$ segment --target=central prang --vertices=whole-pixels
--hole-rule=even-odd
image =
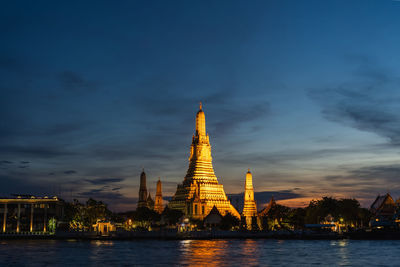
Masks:
[[[196,124],[195,133],[192,138],[192,141],[189,160],[189,168],[182,184],[178,185],[177,190],[173,198],[169,204],[169,208],[180,210],[187,216],[191,218],[204,219],[213,208],[215,206],[222,215],[229,213],[240,219],[240,216],[236,209],[232,206],[225,193],[222,184],[219,184],[212,165],[211,147],[208,134],[206,132],[205,114],[202,109],[202,105],[200,102],[200,108],[196,115]]]

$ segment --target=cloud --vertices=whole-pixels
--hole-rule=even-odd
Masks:
[[[27,161],[20,161],[21,164],[29,164],[31,162]]]
[[[324,181],[334,188],[340,188],[340,192],[346,192],[350,194],[368,195],[369,197],[373,197],[378,194],[382,194],[388,192],[392,192],[400,195],[400,186],[398,185],[400,169],[400,164],[393,164],[391,165],[379,165],[369,166],[352,169],[347,170],[345,174],[341,175],[328,175],[323,178]]]
[[[329,97],[325,92],[326,100],[331,99],[331,104],[324,105],[322,112],[325,118],[331,121],[336,122],[364,131],[375,133],[383,137],[387,137],[391,144],[396,145],[400,145],[400,116],[390,107],[385,105],[379,101],[371,99],[366,101],[361,99],[360,97],[352,96],[345,96],[335,102],[335,97]]]
[[[82,122],[63,123],[59,123],[50,125],[41,132],[45,136],[52,136],[65,135],[79,131],[83,129],[88,126],[89,122],[84,122],[80,121]]]
[[[76,152],[72,152],[64,149],[56,145],[52,146],[36,146],[28,145],[24,146],[16,145],[11,145],[7,146],[0,146],[0,150],[4,153],[6,153],[10,155],[23,156],[33,156],[39,158],[46,158],[61,157],[74,155],[78,154]]]
[[[14,162],[6,160],[2,160],[1,162],[0,160],[0,165],[3,164],[11,164]]]
[[[68,170],[63,172],[65,173],[63,174],[69,174],[67,175],[71,174],[75,174],[78,172],[74,170]]]
[[[68,91],[79,91],[84,90],[82,91],[92,90],[96,89],[96,83],[86,80],[83,76],[76,72],[70,71],[63,71],[65,72],[61,72],[58,76],[58,80],[63,88]]]
[[[374,61],[361,57],[357,57],[358,67],[354,73],[356,77],[354,81],[323,89],[312,89],[308,91],[308,96],[321,106],[322,115],[328,120],[352,127],[362,131],[371,132],[388,139],[391,145],[400,145],[400,114],[397,112],[400,108],[400,95],[392,89],[400,86],[400,79],[389,71],[379,67]]]
[[[227,107],[223,107],[219,110],[217,115],[215,117],[214,121],[209,126],[214,128],[214,134],[216,137],[236,129],[241,125],[245,123],[249,123],[269,114],[270,110],[270,106],[268,102],[262,102],[254,105],[241,107],[242,106]]]
[[[297,193],[292,190],[283,190],[279,191],[270,191],[254,192],[254,197],[257,203],[258,208],[260,211],[265,204],[269,202],[272,197],[276,200],[281,200],[294,199],[299,198],[304,196],[303,194]],[[244,198],[244,193],[242,192],[243,193],[233,194],[227,194],[228,197],[231,201],[232,205],[234,205],[240,212],[243,208]]]
[[[127,197],[120,193],[115,190],[111,190],[111,192],[108,188],[102,187],[104,188],[93,189],[81,192],[77,194],[77,197],[83,199],[93,198],[102,201],[108,205],[118,209],[125,208],[123,207],[128,208],[131,210],[135,207],[138,200],[136,197]]]
[[[84,180],[94,185],[103,185],[111,183],[116,183],[121,182],[125,180],[125,178],[99,178],[97,179],[88,179]]]
[[[370,179],[374,180],[385,181],[385,183],[397,183],[399,179],[400,169],[400,164],[396,164],[394,165],[383,165],[373,166],[363,167],[358,169],[352,170],[349,173],[350,176],[353,176],[365,179],[365,180]]]
[[[13,193],[17,194],[21,194],[40,195],[47,193],[46,191],[47,187],[43,185],[40,181],[34,180],[29,180],[21,178],[21,175],[15,174],[17,175],[0,175],[0,191],[1,195],[9,195]]]

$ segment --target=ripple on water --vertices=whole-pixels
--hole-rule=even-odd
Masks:
[[[2,240],[0,244],[0,266],[49,266],[53,265],[62,266],[108,266],[112,265],[129,266],[135,265],[146,266],[168,265],[181,266],[306,266],[318,265],[329,266],[364,266],[368,265],[397,266],[400,261],[400,241],[372,241],[340,240],[331,241],[291,240],[195,240],[173,241],[142,240],[138,241],[82,241],[68,240],[64,241],[48,240]]]

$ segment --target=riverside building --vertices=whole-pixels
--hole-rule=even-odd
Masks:
[[[0,198],[0,216],[2,231],[3,233],[12,232],[18,233],[23,232],[48,232],[48,223],[51,218],[62,218],[64,215],[64,202],[60,200],[55,196],[50,198],[48,197],[40,197],[23,195],[12,198]]]

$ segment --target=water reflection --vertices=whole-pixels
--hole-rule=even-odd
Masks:
[[[248,240],[244,240],[242,244],[241,243],[243,258],[244,256],[246,266],[256,266],[261,264],[259,261],[260,255],[259,244],[261,243],[256,240],[246,239]]]
[[[331,246],[335,247],[338,255],[338,265],[348,265],[350,264],[349,260],[349,256],[348,245],[349,241],[347,240],[337,240],[335,241],[331,241]]]
[[[91,243],[97,246],[111,246],[113,245],[113,241],[107,240],[94,240],[96,241],[92,241]]]
[[[180,264],[184,265],[195,266],[220,266],[225,263],[227,258],[229,258],[228,251],[228,241],[224,240],[185,240],[180,242],[181,260]]]
[[[239,264],[247,266],[256,266],[261,265],[260,258],[261,251],[259,247],[260,246],[260,242],[256,240],[234,240],[236,241],[228,240],[186,240],[184,241],[180,241],[180,265],[199,266],[220,266],[235,265]]]
[[[30,266],[127,266],[131,265],[144,266],[282,266],[368,266],[396,266],[400,259],[400,241],[373,241],[339,240],[335,241],[323,240],[287,240],[283,241],[273,240],[245,240],[233,239],[231,240],[192,240],[182,241],[172,240],[168,241],[162,240],[99,241],[77,241],[39,240],[1,240],[0,245],[0,266],[25,266],[28,261]]]

